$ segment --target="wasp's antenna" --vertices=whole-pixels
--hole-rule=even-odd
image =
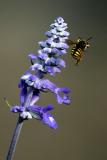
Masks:
[[[88,41],[93,38],[91,37],[90,37],[85,41]]]
[[[4,98],[3,98],[8,107],[11,108],[11,106],[7,99],[6,98],[5,96]]]

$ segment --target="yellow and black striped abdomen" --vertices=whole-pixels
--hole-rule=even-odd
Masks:
[[[72,57],[77,60],[80,60],[82,56],[82,51],[79,47],[77,50],[74,46],[74,48],[72,48],[71,53]]]

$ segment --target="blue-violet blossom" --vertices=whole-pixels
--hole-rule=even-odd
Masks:
[[[67,53],[67,50],[69,47],[66,42],[70,33],[65,30],[67,29],[67,25],[62,17],[58,17],[54,22],[54,23],[50,25],[50,31],[48,31],[44,34],[49,38],[47,40],[39,42],[40,48],[38,51],[38,55],[36,55],[32,53],[28,54],[31,61],[31,66],[27,72],[20,78],[19,86],[20,90],[20,106],[12,106],[11,111],[11,112],[18,113],[21,118],[26,119],[30,119],[34,118],[41,121],[45,124],[52,128],[56,129],[57,128],[57,124],[53,117],[49,112],[49,111],[53,110],[53,106],[52,105],[44,106],[46,107],[35,105],[35,103],[39,100],[41,91],[42,92],[47,92],[49,91],[55,94],[58,103],[60,104],[64,103],[65,104],[70,104],[70,100],[68,94],[70,91],[67,87],[61,88],[60,88],[54,84],[54,83],[49,80],[44,78],[45,74],[49,74],[54,77],[56,73],[61,72],[61,68],[66,66],[65,62],[62,58],[63,55]],[[29,91],[30,89],[32,92],[32,96],[28,107],[24,105],[28,95]]]

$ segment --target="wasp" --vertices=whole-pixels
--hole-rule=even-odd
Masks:
[[[88,41],[93,38],[91,37],[89,37],[89,38],[85,40],[81,38],[79,38],[75,41],[73,41],[69,39],[67,40],[67,44],[72,47],[71,52],[72,57],[76,60],[76,64],[80,64],[79,63],[82,59],[84,55],[84,51],[88,48],[90,47],[90,45]]]

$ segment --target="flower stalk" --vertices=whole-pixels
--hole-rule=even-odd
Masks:
[[[20,135],[24,120],[21,116],[20,118],[20,115],[19,115],[15,129],[13,133],[13,134],[10,146],[9,145],[9,149],[6,160],[12,160],[13,158],[17,143]],[[28,107],[30,103],[30,101],[32,97],[32,91],[30,91],[27,98],[25,103],[25,107]]]

